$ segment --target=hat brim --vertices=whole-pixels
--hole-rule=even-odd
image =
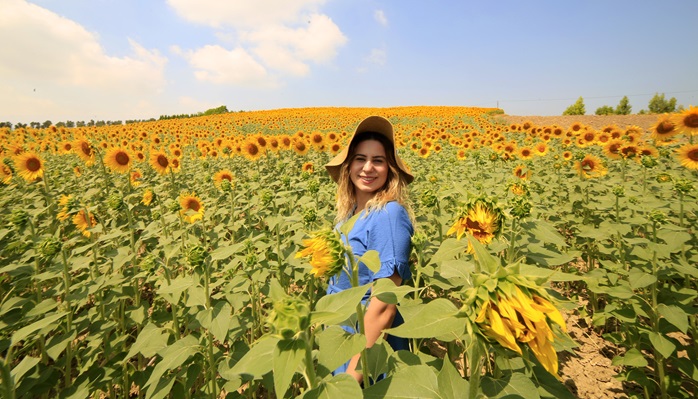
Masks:
[[[371,132],[380,134],[386,137],[393,145],[394,156],[399,170],[408,185],[414,180],[414,176],[409,171],[406,165],[397,154],[397,150],[394,139],[394,132],[392,124],[385,118],[378,116],[370,116],[360,122],[353,134],[348,145],[343,148],[333,159],[328,162],[325,166],[333,181],[338,182],[341,170],[341,166],[347,159],[349,148],[352,142],[357,135],[364,132]]]

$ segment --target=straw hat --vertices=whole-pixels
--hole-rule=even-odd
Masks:
[[[346,146],[329,162],[325,166],[331,177],[336,182],[338,182],[341,168],[341,166],[347,158],[349,148],[353,140],[359,133],[370,132],[381,134],[387,138],[393,145],[394,156],[398,167],[403,177],[408,184],[412,182],[414,178],[407,167],[397,154],[394,138],[394,132],[392,124],[385,118],[378,116],[370,116],[360,122],[352,136],[349,145]]]

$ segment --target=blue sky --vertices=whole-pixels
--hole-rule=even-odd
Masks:
[[[501,107],[509,115],[558,115],[582,95],[589,115],[602,105],[614,106],[627,94],[634,113],[646,107],[654,93],[664,93],[684,106],[698,105],[698,24],[698,1],[694,0],[477,1],[353,0],[0,0],[0,121],[21,122],[146,119],[166,114],[194,113],[223,105],[234,111],[317,106],[361,106],[378,107],[424,105]]]

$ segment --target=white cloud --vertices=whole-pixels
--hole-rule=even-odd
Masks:
[[[62,113],[77,111],[67,105],[86,97],[94,99],[78,112],[97,114],[114,114],[114,107],[133,105],[133,98],[148,97],[158,93],[165,87],[163,72],[167,59],[154,50],[149,50],[130,39],[131,54],[123,57],[109,56],[100,44],[98,36],[76,23],[45,9],[22,0],[3,0],[0,4],[0,35],[3,39],[3,49],[0,53],[0,86],[4,88],[3,95],[11,91],[19,96],[16,100],[2,105],[1,112],[14,115],[44,114],[75,118],[80,116]],[[38,109],[25,109],[24,107],[42,107]]]
[[[384,66],[387,61],[387,52],[383,49],[373,48],[370,53],[364,60],[370,64],[381,66]]]
[[[167,0],[168,4],[185,20],[214,27],[226,26],[245,29],[266,25],[280,25],[299,22],[305,13],[315,11],[317,7],[325,3],[325,0],[237,0],[233,1],[209,0]]]
[[[205,81],[217,84],[232,84],[244,86],[276,86],[274,79],[268,76],[266,69],[261,65],[244,49],[239,47],[232,50],[228,50],[218,45],[207,45],[199,49],[192,51],[188,51],[183,54],[185,58],[195,70],[194,74],[197,79],[201,81]]]
[[[331,18],[316,11],[326,0],[259,0],[255,1],[179,0],[168,0],[168,4],[184,19],[217,28],[216,37],[237,52],[246,53],[248,67],[244,70],[253,74],[250,79],[225,79],[226,83],[237,84],[244,81],[248,84],[257,84],[276,85],[276,82],[265,82],[260,70],[267,69],[266,79],[276,78],[271,72],[299,77],[307,76],[310,72],[310,63],[322,64],[327,63],[336,57],[339,48],[346,43],[347,39]],[[200,67],[197,77],[202,78]],[[192,63],[193,57],[185,57]],[[250,67],[254,63],[258,64],[256,68]]]
[[[383,10],[375,10],[374,13],[374,18],[380,25],[384,26],[388,26],[388,21]]]

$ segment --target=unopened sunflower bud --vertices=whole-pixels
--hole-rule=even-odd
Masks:
[[[187,248],[186,253],[187,262],[193,267],[198,267],[203,265],[208,252],[202,246],[198,245],[192,245]]]
[[[23,227],[26,223],[28,219],[29,216],[27,212],[22,209],[18,208],[16,208],[11,211],[10,219],[11,223],[17,227]]]
[[[308,183],[307,188],[308,192],[313,195],[317,194],[319,191],[320,186],[318,181],[316,180],[310,180]]]
[[[291,339],[299,333],[305,331],[310,325],[310,308],[308,304],[305,300],[298,298],[285,298],[274,303],[273,308],[268,317],[268,323],[271,327],[274,333],[280,335],[285,339]]]
[[[683,194],[686,194],[693,190],[693,184],[690,180],[686,179],[678,179],[674,184],[674,190]]]
[[[625,195],[625,191],[623,186],[619,185],[613,187],[612,191],[615,196],[618,197],[624,197]]]
[[[423,205],[428,208],[433,208],[437,206],[438,202],[438,198],[433,190],[430,189],[426,189],[422,194],[421,199],[422,205]]]
[[[111,194],[110,194],[107,201],[108,207],[112,210],[117,211],[123,207],[124,205],[123,199],[121,195],[117,193],[113,193]]]
[[[310,225],[315,222],[317,221],[317,213],[315,209],[316,208],[307,208],[304,213],[303,215],[303,219],[305,226]]]
[[[230,192],[232,189],[232,185],[230,181],[226,179],[225,179],[221,181],[220,187],[222,191],[226,192]]]
[[[661,183],[664,182],[671,182],[673,179],[671,175],[667,173],[661,173],[656,176],[656,181]]]
[[[518,196],[511,199],[512,208],[511,213],[514,218],[521,219],[525,218],[529,216],[531,212],[532,206],[531,202],[525,197],[521,196]]]
[[[657,162],[656,158],[649,156],[642,156],[641,159],[641,163],[643,167],[648,168],[652,168],[656,166],[657,166],[658,162]]]
[[[665,223],[667,219],[667,215],[662,211],[657,209],[654,209],[649,213],[648,218],[653,224],[661,224]]]
[[[147,271],[151,271],[157,268],[157,258],[156,256],[152,254],[148,254],[148,255],[141,259],[140,262],[140,266],[141,270]]]
[[[178,201],[172,199],[168,202],[167,207],[170,212],[177,212],[181,210],[181,207]]]
[[[43,258],[50,258],[57,254],[61,249],[62,245],[60,241],[55,237],[49,236],[39,243],[38,243],[36,248]]]

